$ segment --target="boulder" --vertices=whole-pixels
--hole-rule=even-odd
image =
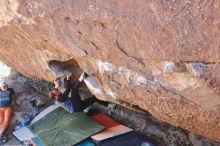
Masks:
[[[51,81],[70,72],[77,72],[77,74],[83,70],[91,76],[84,81],[90,89],[99,99],[111,101],[124,105],[131,104],[149,112],[156,117],[164,121],[220,142],[220,77],[219,72],[220,68],[219,64],[220,56],[220,5],[219,1],[203,0],[204,1],[196,0],[192,1],[188,0],[183,0],[179,1],[173,0],[151,0],[147,1],[139,0],[58,0],[0,0],[0,56],[3,61],[21,73],[29,76],[36,77]]]

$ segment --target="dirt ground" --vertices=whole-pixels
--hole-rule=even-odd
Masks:
[[[92,113],[94,114],[99,113],[103,113],[110,116],[117,121],[133,129],[144,136],[151,141],[156,145],[161,146],[220,146],[220,144],[217,143],[204,137],[198,136],[180,128],[164,123],[154,117],[145,111],[138,109],[138,107],[134,107],[127,105],[127,108],[121,106],[117,106],[116,109],[109,107],[104,106],[97,103],[95,103],[92,108]],[[43,81],[24,78],[25,77],[19,77],[14,80],[8,80],[9,86],[13,88],[16,92],[19,105],[17,106],[14,105],[14,114],[11,120],[11,123],[7,131],[7,136],[8,134],[10,140],[4,146],[13,146],[24,145],[20,142],[11,134],[22,115],[27,114],[31,114],[31,108],[29,102],[34,99],[40,99],[46,102],[46,104],[43,108],[39,109],[42,110],[53,103],[46,95],[51,85]],[[81,89],[81,96],[85,97],[91,94],[90,93],[85,85]]]

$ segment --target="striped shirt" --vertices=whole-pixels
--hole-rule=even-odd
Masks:
[[[12,101],[12,97],[15,93],[13,89],[12,88],[8,88],[8,90],[6,91],[0,91],[0,108],[5,107],[9,107],[11,105]]]

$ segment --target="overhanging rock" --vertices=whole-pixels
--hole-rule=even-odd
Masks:
[[[178,1],[159,1],[121,0],[122,1],[110,0],[67,0],[59,1],[49,0],[45,1],[41,0],[37,1],[33,0],[1,0],[0,5],[0,56],[6,63],[20,72],[27,75],[39,77],[51,81],[58,76],[66,73],[59,70],[60,68],[65,67],[65,62],[79,69],[86,71],[91,77],[87,82],[92,92],[102,99],[113,101],[119,103],[127,102],[148,111],[155,116],[164,121],[186,129],[198,134],[203,135],[220,142],[220,96],[219,92],[220,86],[219,64],[220,56],[220,2],[207,0],[201,1],[197,0],[191,1],[186,0]],[[58,61],[58,70],[54,69],[50,64]]]

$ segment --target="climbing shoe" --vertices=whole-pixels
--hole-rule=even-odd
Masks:
[[[90,115],[92,114],[92,106],[89,106],[83,110],[84,113],[89,116]]]

